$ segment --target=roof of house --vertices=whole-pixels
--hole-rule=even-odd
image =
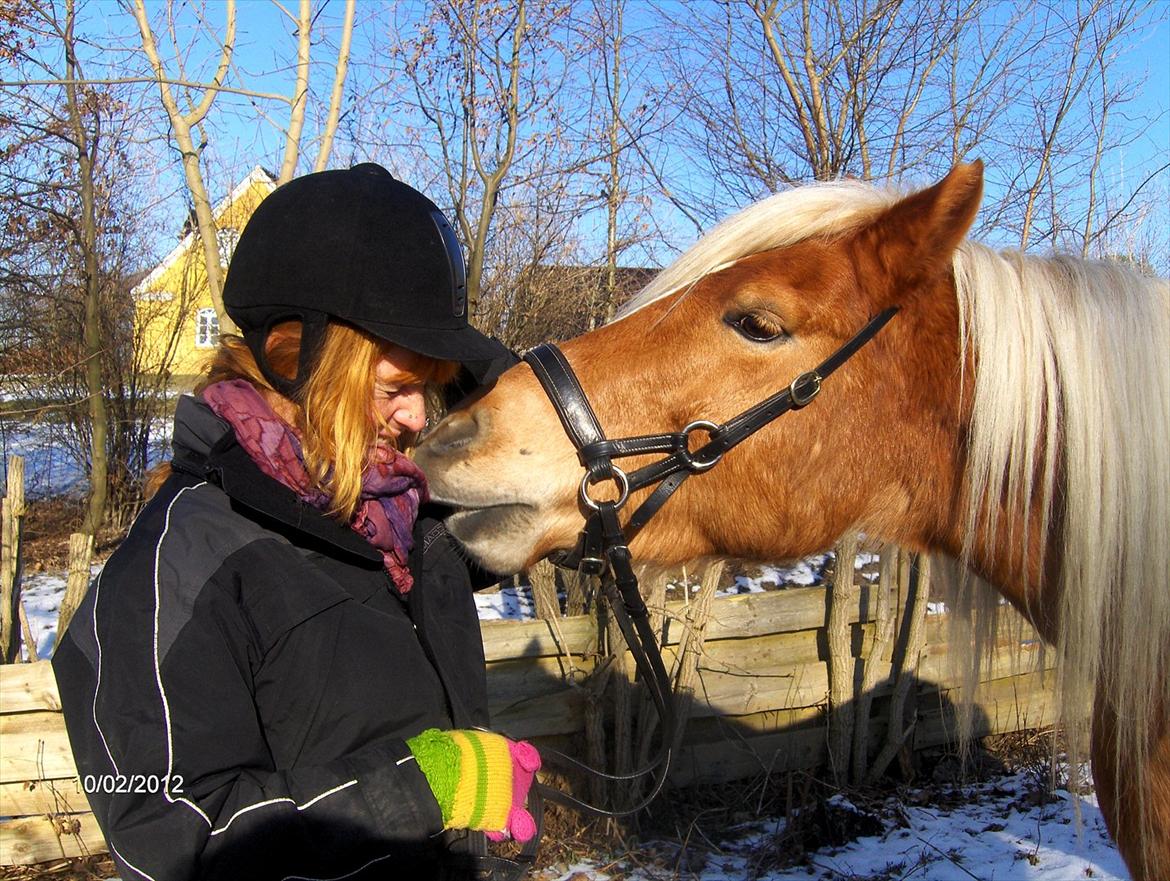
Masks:
[[[132,289],[131,294],[136,297],[151,289],[152,285],[194,245],[196,239],[197,231],[193,229],[184,235],[174,249]],[[213,207],[213,216],[218,217],[233,203],[243,195],[249,187],[257,183],[268,186],[272,189],[276,189],[276,177],[258,164],[233,190]]]

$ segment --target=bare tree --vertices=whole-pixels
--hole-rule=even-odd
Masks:
[[[170,79],[159,53],[157,43],[143,0],[134,0],[132,10],[141,35],[143,49],[157,80],[161,98],[180,154],[186,185],[191,197],[203,253],[208,288],[219,319],[221,331],[234,333],[238,330],[224,309],[222,297],[222,273],[212,206],[200,165],[203,143],[197,145],[192,133],[204,120],[211,108],[228,73],[234,48],[236,31],[236,0],[227,0],[224,8],[225,26],[215,74],[188,111],[182,110],[172,90]]]
[[[589,329],[612,317],[620,296],[630,293],[618,265],[639,246],[664,235],[649,211],[652,203],[650,196],[658,176],[650,165],[647,152],[666,126],[651,93],[658,68],[655,47],[647,42],[645,33],[627,28],[627,0],[593,0],[586,16],[576,24],[581,31],[590,88],[590,126],[583,154],[599,156],[596,188],[605,212],[605,233],[602,284],[591,286],[590,323],[584,329]]]
[[[674,134],[677,144],[697,157],[717,185],[712,191],[690,190],[687,200],[708,222],[728,209],[802,180],[852,177],[898,181],[908,175],[929,176],[958,161],[979,155],[989,163],[989,208],[982,217],[982,231],[1023,246],[1042,244],[1082,250],[1084,240],[1100,236],[1100,176],[1108,172],[1109,158],[1140,132],[1145,121],[1114,112],[1127,97],[1109,80],[1121,45],[1151,22],[1166,19],[1166,7],[1141,0],[1082,0],[1062,4],[1004,3],[974,0],[932,6],[898,0],[751,0],[747,5],[722,5],[718,14],[674,21],[684,35],[670,54],[672,74],[684,87],[678,99],[686,115]],[[1042,210],[1047,214],[1044,230],[1036,229]],[[717,44],[717,53],[699,50]]]
[[[1111,81],[1120,43],[1126,43],[1134,37],[1135,27],[1151,9],[1151,3],[1140,0],[1078,0],[1057,34],[1064,66],[1041,80],[1029,97],[1035,133],[1032,150],[1020,151],[1024,175],[1024,204],[1019,226],[1019,248],[1026,248],[1037,239],[1037,223],[1043,203],[1047,201],[1048,225],[1038,238],[1052,245],[1075,249],[1078,227],[1081,252],[1089,256],[1098,213],[1099,185],[1104,157],[1126,133],[1111,126],[1111,113],[1120,110],[1128,97]],[[1086,187],[1086,194],[1079,199],[1071,192]]]
[[[155,34],[143,0],[133,0],[132,10],[141,36],[142,49],[152,69],[181,159],[187,188],[190,195],[203,252],[208,286],[222,332],[238,331],[222,306],[222,272],[213,211],[200,158],[207,143],[204,124],[217,97],[226,90],[258,100],[287,102],[289,110],[278,182],[286,182],[297,173],[310,94],[310,66],[315,16],[311,0],[300,0],[295,15],[276,4],[294,25],[296,60],[291,94],[277,95],[228,86],[229,73],[238,72],[233,63],[237,24],[236,0],[225,0],[224,11],[225,22],[222,38],[218,40],[215,72],[206,84],[191,84],[183,74],[183,53],[175,46],[180,75],[172,79],[161,57]],[[320,144],[314,168],[319,171],[327,167],[339,119],[349,61],[356,0],[346,0],[338,53],[334,63],[330,98],[320,137]],[[186,99],[187,109],[182,108],[172,86],[181,86],[195,93]],[[167,16],[173,16],[173,3],[168,1]],[[194,134],[197,130],[202,135],[197,143]]]
[[[129,276],[142,249],[138,205],[133,205],[135,172],[127,150],[131,130],[140,118],[139,109],[115,89],[87,83],[79,54],[79,7],[74,0],[26,0],[21,33],[25,38],[10,56],[14,66],[29,81],[41,78],[47,85],[20,85],[0,91],[0,128],[6,161],[0,174],[0,199],[7,222],[0,237],[4,269],[0,275],[5,314],[4,355],[6,372],[12,372],[40,413],[50,412],[72,424],[72,439],[63,440],[89,468],[89,492],[82,530],[95,535],[113,508],[116,521],[138,501],[133,462],[144,468],[158,375],[149,376],[135,369]]]
[[[416,130],[416,148],[437,165],[460,237],[467,251],[469,313],[477,322],[483,318],[482,292],[489,243],[502,201],[510,187],[533,176],[533,158],[559,139],[563,124],[553,111],[559,91],[557,61],[565,61],[564,47],[554,38],[556,26],[566,15],[567,6],[555,2],[492,4],[477,0],[448,0],[436,4],[417,26],[415,36],[402,40],[396,54],[410,88],[409,104],[426,125]]]

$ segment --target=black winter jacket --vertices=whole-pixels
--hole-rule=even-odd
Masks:
[[[53,658],[72,748],[90,803],[125,881],[430,878],[454,858],[443,845],[439,807],[403,739],[430,727],[448,728],[487,724],[483,649],[466,567],[439,521],[420,512],[410,566],[416,583],[404,599],[394,590],[378,553],[353,531],[300,502],[292,492],[260,472],[223,422],[196,398],[183,398],[176,413],[173,474],[147,505],[88,593]]]

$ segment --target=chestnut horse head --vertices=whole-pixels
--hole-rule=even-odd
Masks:
[[[815,404],[781,418],[736,448],[711,472],[689,480],[632,542],[634,555],[668,563],[719,552],[759,558],[798,557],[822,549],[851,526],[919,547],[950,527],[958,503],[959,357],[958,311],[951,271],[952,256],[976,213],[981,191],[980,167],[960,168],[938,186],[905,200],[858,183],[815,185],[775,196],[718,227],[641,294],[615,322],[561,346],[610,438],[676,429],[698,418],[721,423],[815,366],[886,306],[902,309],[878,336],[831,377]],[[461,509],[447,522],[452,533],[480,560],[495,571],[516,571],[553,550],[572,545],[582,524],[577,492],[583,469],[546,397],[527,365],[508,372],[488,395],[453,416],[419,449],[419,460],[431,478],[431,493]]]
[[[828,547],[846,530],[953,557],[1001,589],[1057,647],[1064,669],[1065,707],[1078,708],[1097,685],[1094,759],[1103,806],[1135,877],[1151,864],[1170,877],[1170,836],[1150,830],[1170,828],[1170,676],[1170,442],[1170,311],[1165,284],[1104,263],[1003,253],[964,240],[982,197],[982,165],[960,165],[935,186],[903,197],[860,183],[816,184],[777,194],[726,220],[659,275],[612,323],[561,346],[609,438],[677,430],[694,420],[725,421],[819,364],[884,308],[901,310],[874,339],[830,377],[812,405],[781,417],[726,454],[716,467],[687,481],[630,544],[635,557],[668,563],[713,553],[770,559],[799,557]],[[492,390],[449,417],[417,451],[434,497],[457,508],[447,525],[473,556],[495,571],[514,572],[556,549],[571,547],[582,524],[580,462],[544,392],[527,364],[507,372]]]

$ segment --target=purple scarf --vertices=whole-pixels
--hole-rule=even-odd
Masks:
[[[385,568],[402,595],[411,589],[414,582],[406,563],[413,544],[412,532],[420,503],[429,500],[425,474],[401,452],[393,451],[389,459],[372,463],[363,474],[359,507],[348,525],[382,553]],[[214,383],[202,392],[202,398],[218,416],[231,424],[239,443],[263,473],[292,490],[306,503],[320,510],[328,509],[331,498],[313,483],[305,465],[300,441],[293,429],[277,415],[251,384],[241,379]]]

